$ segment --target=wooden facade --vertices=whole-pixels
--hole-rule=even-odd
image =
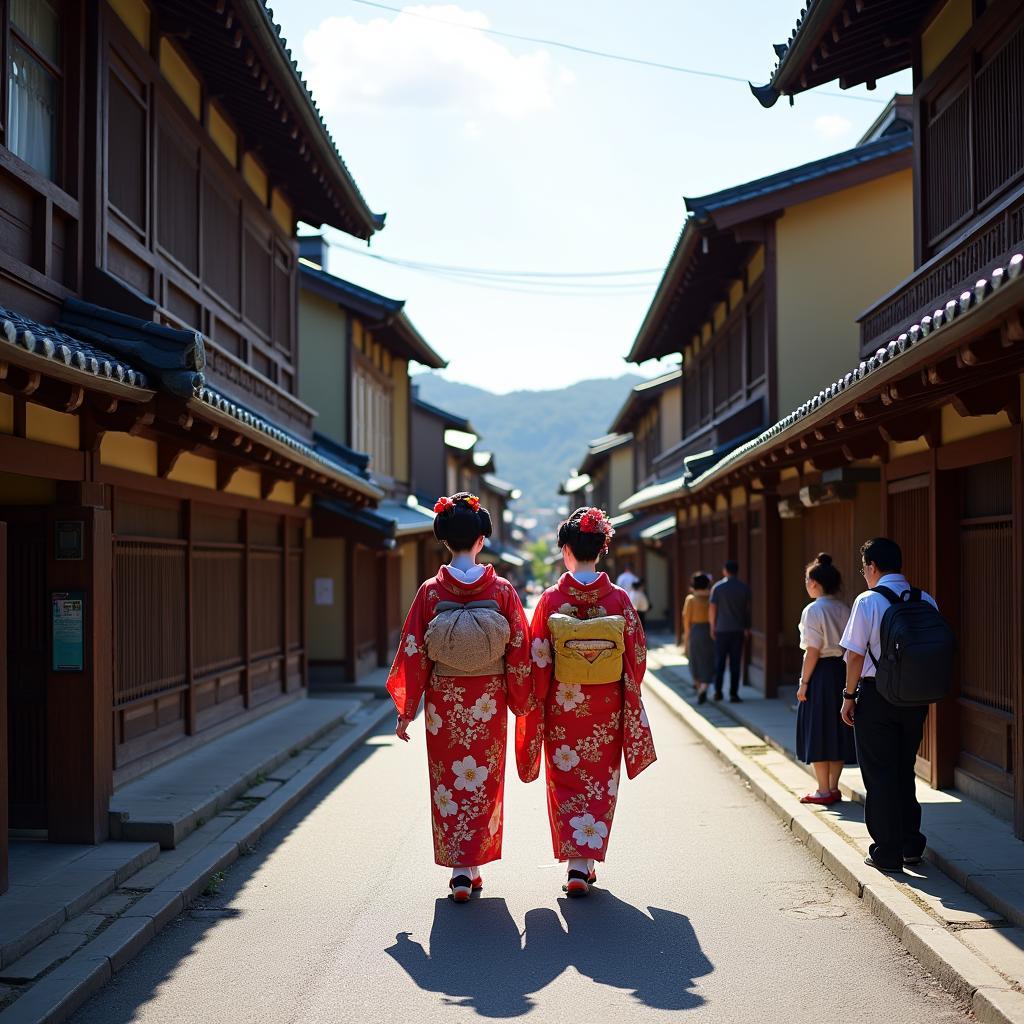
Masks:
[[[930,712],[918,760],[918,774],[936,787],[955,786],[1013,822],[1016,834],[1024,839],[1024,520],[1024,234],[1021,216],[1024,174],[1019,98],[1024,94],[1024,14],[1018,5],[951,0],[872,6],[845,0],[823,0],[805,13],[768,84],[753,91],[764,104],[832,80],[854,85],[904,67],[914,69],[912,190],[905,201],[913,223],[913,269],[886,282],[860,315],[857,351],[845,373],[819,379],[790,414],[695,475],[647,498],[678,508],[684,563],[750,551],[752,582],[769,618],[782,609],[781,621],[766,623],[765,691],[796,668],[795,652],[772,639],[794,629],[800,564],[819,548],[831,550],[855,590],[858,544],[874,534],[889,535],[902,546],[906,576],[932,592],[958,636],[955,692]]]
[[[314,410],[298,398],[297,259],[294,225],[300,217],[366,238],[383,223],[362,201],[260,2],[180,4],[171,0],[69,1],[39,6],[0,4],[4,121],[0,131],[0,529],[6,639],[0,677],[4,755],[0,760],[0,891],[5,887],[7,830],[66,842],[98,842],[106,837],[112,787],[302,693],[307,677],[306,536],[314,492],[365,509],[384,493],[347,464],[314,448]]]

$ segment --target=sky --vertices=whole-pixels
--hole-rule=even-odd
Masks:
[[[344,159],[372,210],[387,213],[386,227],[367,244],[333,231],[329,272],[407,302],[406,312],[431,346],[450,362],[445,377],[495,391],[558,388],[582,379],[663,371],[656,361],[633,367],[624,363],[686,217],[682,197],[706,194],[854,146],[896,91],[910,91],[909,71],[880,81],[874,92],[826,87],[764,110],[744,84],[589,56],[554,46],[499,37],[477,29],[523,35],[764,83],[775,65],[772,43],[788,39],[802,0],[633,0],[489,0],[403,6],[400,13],[351,0],[274,0],[274,12]]]

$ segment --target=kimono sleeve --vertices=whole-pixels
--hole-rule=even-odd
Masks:
[[[624,705],[623,724],[623,752],[628,778],[633,779],[653,763],[657,758],[647,714],[643,706],[641,687],[646,668],[647,649],[644,631],[637,615],[627,600],[622,612],[626,620],[625,645],[623,664]]]
[[[516,720],[515,750],[518,774],[523,782],[535,781],[539,774],[544,727],[544,705],[553,675],[552,654],[547,620],[550,613],[548,597],[545,593],[534,610],[530,630],[530,663],[534,706],[524,715],[518,716]]]
[[[506,588],[505,615],[510,627],[510,639],[506,649],[505,664],[506,689],[509,708],[518,716],[527,714],[536,704],[533,681],[530,639],[530,629],[518,592],[510,585]]]
[[[387,680],[387,688],[400,715],[410,719],[414,718],[433,669],[433,664],[427,656],[424,636],[430,618],[425,584],[418,592],[405,621],[398,650]]]

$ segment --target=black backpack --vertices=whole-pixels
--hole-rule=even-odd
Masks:
[[[913,587],[901,597],[886,587],[880,586],[873,590],[890,601],[880,623],[880,656],[877,660],[872,650],[868,652],[875,667],[876,688],[881,697],[894,705],[904,707],[922,706],[943,700],[950,693],[956,643],[952,629],[932,604],[924,599],[920,590]]]

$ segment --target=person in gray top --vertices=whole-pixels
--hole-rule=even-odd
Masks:
[[[723,566],[723,578],[717,582],[711,590],[709,611],[711,632],[715,645],[716,664],[714,700],[722,701],[725,670],[728,660],[730,681],[730,703],[741,703],[739,691],[742,657],[744,642],[750,633],[751,621],[751,589],[737,577],[739,569],[737,562],[728,559]]]

